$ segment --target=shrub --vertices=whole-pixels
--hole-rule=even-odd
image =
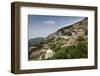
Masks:
[[[82,58],[87,58],[88,53],[87,42],[85,41],[80,41],[82,42],[78,42],[77,45],[74,46],[74,45],[70,47],[63,48],[57,49],[55,50],[59,50],[55,52],[54,57],[56,59],[69,59]]]

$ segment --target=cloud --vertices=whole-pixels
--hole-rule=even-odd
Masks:
[[[52,20],[47,20],[49,21],[45,21],[42,23],[47,24],[53,24],[57,23]]]

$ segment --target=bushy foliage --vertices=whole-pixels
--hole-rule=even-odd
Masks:
[[[60,49],[57,49],[59,50],[55,52],[54,57],[56,59],[68,59],[81,58],[87,58],[88,49],[87,46],[87,42],[85,41],[80,41],[82,42],[78,42],[78,44],[74,46],[69,47]]]

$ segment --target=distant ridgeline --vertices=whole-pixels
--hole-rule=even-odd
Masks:
[[[84,18],[84,19],[71,25],[63,27],[57,31],[49,35],[45,38],[37,38],[29,40],[29,60],[33,59],[34,60],[43,60],[58,59],[67,59],[82,58],[87,58],[88,56],[87,57],[88,53],[88,46],[87,48],[88,41],[87,43],[88,37],[88,18]],[[37,55],[34,56],[34,54],[38,51],[39,51]],[[48,50],[49,49],[50,54],[51,55],[47,54]],[[51,49],[51,53],[50,51]],[[43,51],[43,55],[42,53]]]

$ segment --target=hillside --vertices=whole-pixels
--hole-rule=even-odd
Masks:
[[[78,33],[76,32],[81,31],[86,32],[87,31],[88,23],[87,18],[84,19],[78,22],[68,26],[64,27],[63,27],[54,33],[48,36],[49,37],[62,36],[67,35],[65,36],[70,36],[74,33]]]
[[[60,29],[59,29],[45,38],[41,39],[41,41],[40,46],[36,46],[35,45],[35,49],[37,47],[37,49],[36,49],[31,50],[31,52],[29,57],[30,59],[30,55],[32,59],[32,55],[34,55],[35,52],[33,51],[35,50],[36,52],[36,50],[45,52],[45,55],[43,52],[43,55],[39,53],[41,55],[38,55],[35,59],[36,60],[45,60],[46,58],[46,60],[50,59],[48,60],[53,59],[68,59],[83,58],[87,58],[87,52],[88,54],[87,46],[88,42],[87,44],[88,35],[87,37],[88,33],[87,31],[88,31],[87,27],[88,29],[88,19],[86,18],[73,24],[68,26],[63,27]],[[33,57],[33,61],[34,60],[34,56]],[[34,47],[33,45],[32,47]]]

